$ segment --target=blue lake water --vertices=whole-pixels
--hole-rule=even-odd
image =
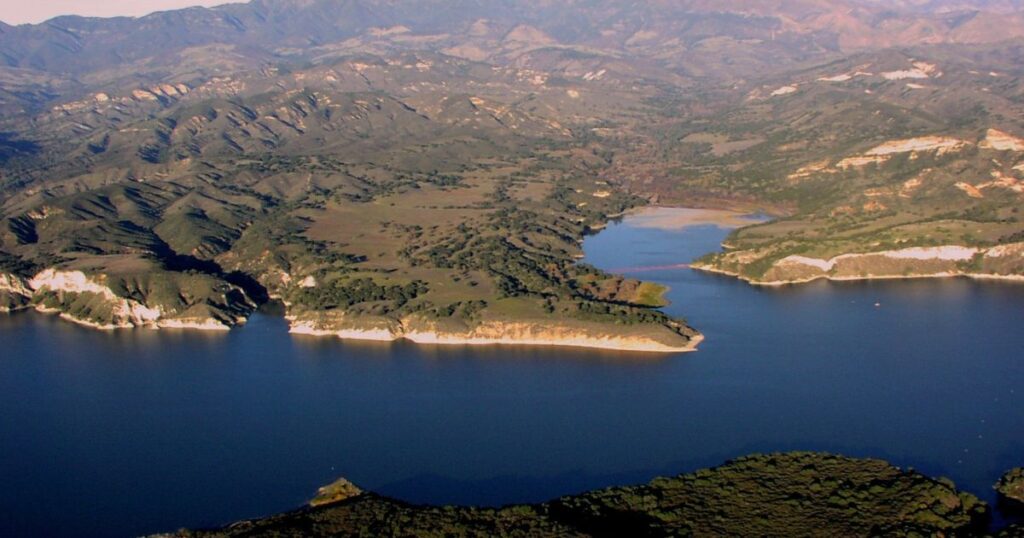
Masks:
[[[954,479],[958,485],[993,503],[992,485],[1003,471],[1024,461],[1024,285],[954,280],[811,284],[779,289],[758,289],[728,278],[679,269],[637,272],[634,276],[671,285],[669,313],[686,317],[708,337],[698,353],[666,356],[551,348],[436,348],[404,344],[372,344],[289,336],[282,318],[257,314],[246,327],[218,335],[171,331],[98,332],[29,312],[0,318],[0,536],[122,536],[217,524],[279,511],[301,505],[319,486],[343,476],[368,489],[416,502],[490,504],[540,500],[597,487],[643,482],[657,475],[685,472],[756,451],[807,449],[876,457]],[[672,231],[634,227],[627,221],[586,240],[587,262],[607,269],[679,264],[715,249],[727,232],[711,225]]]

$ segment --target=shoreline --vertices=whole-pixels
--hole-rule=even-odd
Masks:
[[[623,223],[627,219],[633,219],[629,224],[634,227],[674,231],[699,226],[714,226],[726,229],[736,229],[764,222],[756,218],[754,213],[727,209],[701,208],[655,204],[650,204],[630,209],[610,219],[621,218]]]
[[[320,338],[331,337],[343,340],[392,343],[404,340],[418,345],[456,347],[524,346],[529,347],[565,347],[570,348],[657,354],[695,353],[706,337],[700,332],[690,337],[685,345],[675,346],[640,337],[605,335],[587,335],[586,331],[565,327],[551,326],[552,331],[575,331],[577,334],[560,337],[545,337],[541,336],[525,337],[477,336],[442,332],[435,330],[414,330],[400,333],[386,329],[317,329],[307,322],[298,322],[292,316],[279,316],[289,322],[288,334]],[[7,315],[24,312],[55,316],[64,321],[83,327],[110,333],[123,330],[174,330],[225,333],[234,328],[212,319],[206,321],[169,319],[150,324],[139,325],[125,324],[120,325],[104,324],[78,318],[58,309],[29,305],[21,308],[0,311]],[[507,322],[513,326],[519,322]]]
[[[1024,283],[1024,275],[1007,275],[976,273],[950,272],[943,272],[927,274],[901,275],[837,276],[825,275],[818,275],[801,279],[766,281],[756,280],[733,271],[700,264],[690,264],[691,269],[702,272],[732,277],[751,285],[760,287],[773,288],[810,283],[820,280],[832,282],[845,282],[899,280],[945,279],[956,278],[968,278],[974,280],[1020,283]]]
[[[692,336],[676,334],[680,339],[688,339],[684,345],[666,344],[653,338],[622,333],[616,334],[616,324],[607,324],[608,333],[601,333],[599,326],[589,335],[588,330],[561,324],[545,326],[548,321],[533,323],[526,321],[491,322],[489,326],[476,327],[466,333],[448,332],[434,328],[419,330],[406,330],[407,320],[399,321],[397,330],[390,328],[321,328],[311,320],[300,320],[286,312],[281,316],[289,323],[289,334],[316,337],[333,337],[343,340],[385,342],[405,340],[418,345],[483,347],[488,346],[525,346],[556,347],[659,354],[687,353],[698,351],[698,347],[705,337],[699,332]],[[156,319],[142,323],[105,324],[77,317],[58,308],[50,308],[29,303],[17,308],[0,310],[0,314],[32,309],[40,314],[55,314],[61,319],[83,327],[110,332],[125,329],[170,329],[221,332],[228,332],[236,325],[245,324],[245,319],[229,325],[213,319],[203,320]],[[16,289],[10,284],[6,287],[30,300],[37,291],[52,286],[42,281],[64,276],[56,269],[46,269],[27,281],[40,283]],[[77,291],[84,286],[113,298],[119,298],[104,286],[102,290],[84,274],[73,274],[77,279],[69,285],[62,280],[56,283],[56,288]],[[608,216],[603,221],[591,227],[591,233],[599,233],[615,220],[661,207],[645,205]],[[681,212],[690,213],[690,218],[704,216],[708,213],[730,214],[731,218],[743,218],[734,211],[680,208]],[[564,333],[547,337],[543,332]]]
[[[991,505],[947,479],[931,477],[874,457],[853,458],[826,452],[791,451],[754,454],[735,457],[717,466],[692,469],[684,474],[648,478],[647,482],[629,486],[607,486],[531,505],[513,504],[483,508],[457,504],[425,503],[414,506],[361,488],[343,477],[319,489],[307,503],[288,511],[226,524],[221,527],[151,535],[155,537],[205,538],[258,535],[277,532],[307,534],[313,521],[322,530],[311,534],[318,536],[381,534],[374,522],[398,518],[430,536],[458,529],[464,535],[590,536],[596,523],[623,531],[618,534],[691,535],[703,536],[796,535],[860,535],[877,528],[920,529],[923,536],[989,536],[984,532],[968,532],[997,529],[989,518]],[[832,495],[815,495],[795,509],[789,500],[822,483],[835,484]],[[550,506],[558,507],[558,526],[554,530],[546,525]],[[679,508],[674,500],[682,496],[706,500]],[[757,510],[764,507],[785,516],[767,518]],[[854,500],[838,505],[830,501],[837,496]],[[737,492],[736,482],[751,485]],[[805,527],[794,532],[794,520]],[[633,501],[639,497],[654,500],[642,503]],[[847,525],[851,517],[860,521],[854,526]],[[857,504],[852,513],[847,506]]]
[[[288,333],[302,336],[323,337],[333,337],[343,340],[385,342],[394,342],[405,340],[418,345],[478,347],[497,346],[518,346],[565,347],[614,351],[668,354],[695,352],[706,337],[701,332],[690,337],[686,345],[674,346],[647,339],[625,336],[621,337],[611,336],[587,335],[585,331],[568,328],[551,327],[552,331],[563,330],[574,331],[578,334],[561,337],[532,336],[523,338],[451,333],[447,334],[436,330],[414,330],[397,332],[387,329],[361,329],[345,328],[336,330],[315,328],[308,322],[302,322],[287,317],[290,325]],[[518,322],[509,322],[510,327]]]
[[[212,316],[190,315],[186,312],[167,314],[162,306],[149,307],[143,300],[117,295],[106,283],[79,271],[62,270],[50,267],[39,272],[33,277],[22,277],[7,273],[0,273],[0,292],[15,297],[14,306],[0,307],[0,313],[12,313],[25,310],[33,310],[42,314],[56,315],[63,320],[88,328],[105,331],[113,331],[123,329],[163,329],[192,330],[208,332],[226,332],[234,325],[245,323],[246,317],[225,315],[222,319]],[[97,321],[76,315],[61,307],[45,306],[46,293],[58,294],[60,306],[65,293],[94,295],[112,310],[107,321]]]
[[[41,305],[27,305],[20,308],[0,310],[0,314],[12,314],[20,312],[33,312],[43,315],[54,315],[63,320],[87,328],[108,332],[124,330],[184,330],[208,332],[225,332],[230,331],[232,327],[212,318],[204,320],[198,319],[182,319],[172,318],[139,325],[131,324],[102,324],[92,321],[79,318],[59,309],[45,307]],[[244,324],[243,320],[237,324]]]

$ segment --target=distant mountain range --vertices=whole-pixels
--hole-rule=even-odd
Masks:
[[[1019,0],[907,0],[894,2],[871,0],[570,0],[557,2],[540,0],[256,0],[249,3],[161,12],[140,18],[97,19],[72,16],[60,17],[35,25],[10,26],[0,24],[0,62],[9,67],[80,76],[140,63],[157,64],[190,49],[229,44],[236,55],[260,60],[313,54],[322,47],[352,39],[383,38],[393,44],[427,48],[442,47],[476,59],[493,51],[473,46],[483,41],[515,40],[531,46],[552,45],[579,47],[609,53],[623,53],[671,63],[671,56],[699,45],[719,49],[745,43],[783,43],[788,49],[780,60],[797,58],[820,50],[837,51],[928,43],[987,43],[1024,36],[1024,17]],[[408,35],[427,37],[410,41]],[[712,38],[731,42],[709,43]]]

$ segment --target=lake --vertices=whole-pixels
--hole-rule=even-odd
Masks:
[[[223,334],[144,330],[101,333],[32,312],[0,316],[0,536],[124,536],[225,523],[303,505],[319,487],[342,475],[364,488],[415,502],[493,504],[541,500],[603,486],[644,482],[657,475],[682,473],[756,451],[821,450],[881,458],[955,480],[958,486],[994,503],[992,485],[1004,470],[1024,463],[1024,285],[959,279],[810,284],[762,290],[731,279],[673,267],[715,249],[729,231],[709,224],[666,230],[631,217],[586,240],[587,263],[671,285],[669,313],[685,317],[708,337],[697,353],[665,356],[556,348],[438,348],[406,344],[356,343],[289,335],[282,317],[256,314],[245,327]]]

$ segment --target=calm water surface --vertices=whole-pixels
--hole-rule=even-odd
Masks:
[[[0,317],[0,536],[120,536],[218,524],[302,505],[319,486],[342,475],[366,488],[415,502],[496,504],[540,500],[601,486],[633,483],[716,464],[755,451],[806,449],[878,457],[953,480],[992,503],[991,485],[1007,467],[1024,464],[1024,285],[951,280],[842,284],[820,283],[774,290],[757,289],[730,279],[678,269],[635,272],[635,276],[672,285],[670,313],[686,317],[709,337],[698,353],[665,357],[608,352],[533,348],[450,349],[398,344],[362,344],[289,336],[282,318],[257,314],[246,327],[221,335],[168,331],[96,332],[33,313]],[[627,220],[586,241],[587,262],[609,269],[673,265],[715,249],[727,231],[711,226],[672,231],[634,227]]]

